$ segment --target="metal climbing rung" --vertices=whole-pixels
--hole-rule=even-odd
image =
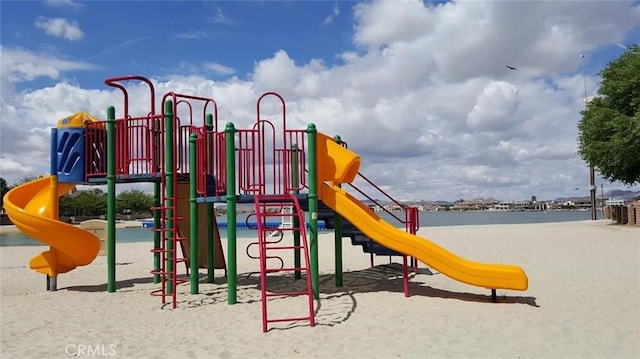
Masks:
[[[182,244],[186,239],[178,228],[178,224],[176,222],[183,219],[175,215],[177,208],[174,206],[153,207],[152,210],[161,211],[161,228],[155,228],[151,231],[156,231],[161,233],[161,247],[150,251],[160,255],[160,268],[152,270],[150,274],[160,276],[160,288],[149,293],[153,296],[158,296],[162,298],[162,303],[165,304],[167,298],[171,298],[172,309],[177,307],[177,286],[188,281],[187,278],[178,276],[178,272],[177,268],[180,263],[186,263],[186,258],[178,256],[178,248],[182,248]],[[173,221],[171,228],[167,228],[166,222],[169,220]],[[170,219],[165,215],[168,211],[172,211],[173,215]],[[171,248],[167,248],[167,241],[171,241]],[[170,233],[170,237],[166,236]]]
[[[255,197],[255,209],[257,218],[260,268],[260,277],[263,332],[268,332],[268,323],[284,322],[309,321],[311,327],[315,327],[314,307],[310,268],[308,245],[305,227],[305,221],[297,198],[292,195],[259,195]],[[269,319],[267,313],[267,299],[274,297],[293,297],[305,295],[308,299],[309,316]],[[282,272],[304,272],[306,276],[306,290],[281,293],[268,292],[266,276],[270,273],[280,273]],[[291,218],[291,226],[287,230],[299,231],[301,239],[300,245],[282,245],[267,241],[271,229],[266,228],[266,218],[278,216],[283,217]],[[267,251],[277,251],[282,252],[288,250],[300,250],[303,258],[303,265],[296,267],[267,268]],[[297,221],[292,220],[297,217]]]

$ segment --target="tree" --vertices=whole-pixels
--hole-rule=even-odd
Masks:
[[[0,177],[0,208],[4,208],[4,198],[5,194],[12,188],[8,188],[6,180],[4,178]]]
[[[595,166],[603,177],[611,181],[620,181],[628,185],[640,183],[640,123],[640,47],[633,45],[621,56],[609,64],[600,73],[602,80],[597,96],[587,104],[586,108],[582,113],[582,119],[578,125],[579,133],[579,144],[578,153],[586,162]]]
[[[106,213],[107,205],[107,201],[105,193],[101,190],[96,188],[91,190],[81,191],[77,191],[73,194],[75,198],[74,203],[76,210],[80,215],[87,216],[93,216],[100,215]]]
[[[45,176],[48,176],[45,174],[42,174],[38,175],[31,175],[25,176],[13,183],[12,188],[32,181],[36,180]]]
[[[152,195],[148,194],[136,189],[131,190],[123,191],[119,193],[116,197],[116,210],[121,213],[127,212],[129,211],[137,214],[142,213],[149,212],[154,203],[154,198]]]
[[[64,195],[59,198],[59,215],[64,216],[74,216],[79,215],[78,207],[76,203],[76,197],[75,192],[69,193]]]
[[[537,203],[537,198],[534,194],[531,198],[531,202],[533,203]]]

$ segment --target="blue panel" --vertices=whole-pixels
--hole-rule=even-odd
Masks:
[[[57,136],[56,155],[57,159],[56,164],[56,172],[59,182],[76,183],[83,183],[85,179],[85,162],[84,139],[84,128],[60,128],[57,132]]]

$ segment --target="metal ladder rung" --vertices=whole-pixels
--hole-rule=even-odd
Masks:
[[[308,244],[306,239],[305,226],[282,228],[274,229],[277,231],[294,230],[298,230],[302,232],[302,240],[301,245],[272,245],[266,239],[270,232],[274,228],[266,228],[263,224],[265,218],[272,217],[277,217],[286,219],[291,218],[297,218],[302,224],[304,220],[301,215],[301,209],[296,197],[292,195],[262,195],[254,197],[258,226],[258,235],[260,247],[261,269],[260,267],[261,280],[263,332],[268,331],[268,323],[290,321],[295,321],[308,320],[311,327],[315,326],[313,295],[311,284],[308,251]],[[267,310],[267,298],[272,297],[284,297],[303,296],[307,296],[308,302],[309,317],[299,317],[275,319],[268,319]],[[306,276],[306,291],[300,291],[281,293],[275,293],[267,292],[267,274],[272,273],[283,272],[290,271],[305,272]],[[270,268],[266,268],[266,252],[273,249],[274,250],[298,249],[303,251],[305,267]],[[291,212],[280,211],[287,207]],[[269,209],[278,209],[278,212],[270,212]]]
[[[270,292],[272,293],[266,293],[265,295],[268,297],[279,297],[292,296],[290,297],[307,295],[309,294],[305,291],[298,291],[296,292],[290,292],[276,293]]]
[[[300,245],[291,245],[287,246],[265,246],[265,250],[277,250],[296,249],[304,249],[304,246]]]
[[[156,210],[160,211],[173,210],[178,209],[174,206],[153,206],[155,207],[150,207],[150,210]]]
[[[313,321],[311,317],[294,317],[292,318],[271,319],[268,319],[267,322],[268,323],[282,322],[295,321]]]

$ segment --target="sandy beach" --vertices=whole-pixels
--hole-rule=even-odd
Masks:
[[[368,255],[344,239],[344,287],[334,287],[333,234],[325,233],[319,237],[321,298],[316,303],[316,328],[311,328],[305,323],[276,323],[268,333],[262,333],[260,294],[257,276],[248,274],[258,270],[258,262],[245,256],[245,248],[251,239],[240,239],[238,243],[238,304],[228,306],[226,284],[221,270],[217,271],[216,284],[201,283],[199,295],[190,295],[188,284],[180,287],[178,308],[163,307],[159,298],[148,295],[159,286],[152,283],[148,273],[152,268],[151,243],[123,243],[117,245],[117,293],[106,293],[106,257],[99,256],[92,264],[59,276],[57,292],[45,292],[45,277],[29,269],[29,259],[44,247],[2,247],[0,258],[1,292],[1,358],[67,358],[73,356],[133,358],[169,357],[184,358],[640,358],[640,228],[615,225],[605,221],[543,224],[493,225],[422,228],[419,234],[468,259],[484,262],[514,264],[522,267],[529,277],[529,289],[523,292],[498,290],[498,303],[491,303],[489,290],[459,283],[422,265],[420,273],[411,277],[411,297],[404,298],[399,264],[389,264],[389,257],[377,257],[375,267],[370,267]],[[304,305],[290,299],[274,299],[269,302],[269,315],[294,314]],[[300,284],[285,276],[273,279],[269,287],[298,288]],[[401,258],[393,257],[392,262],[401,263]]]

